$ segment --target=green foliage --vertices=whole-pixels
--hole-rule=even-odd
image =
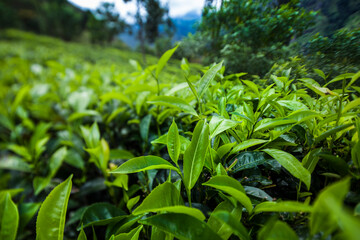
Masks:
[[[323,238],[356,239],[359,235],[358,205],[360,169],[359,159],[360,109],[358,80],[360,73],[344,73],[321,84],[310,78],[296,78],[299,69],[276,69],[267,79],[253,78],[243,73],[227,75],[222,62],[201,68],[201,73],[184,59],[176,71],[169,61],[176,48],[168,51],[158,61],[153,58],[153,65],[143,68],[134,60],[129,63],[110,66],[100,56],[97,63],[87,62],[80,53],[78,57],[66,52],[66,46],[72,51],[78,46],[39,36],[38,41],[43,45],[36,56],[31,55],[37,36],[24,34],[24,39],[12,43],[1,41],[0,109],[0,235],[10,239],[135,239],[300,239]],[[328,76],[318,68],[315,73],[322,79]],[[51,42],[53,51],[42,52]],[[42,201],[35,226],[34,217]],[[16,50],[7,48],[21,42]],[[333,87],[341,81],[342,88]],[[56,56],[62,50],[65,56]]]

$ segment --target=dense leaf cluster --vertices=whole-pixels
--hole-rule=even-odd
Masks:
[[[73,239],[157,239],[283,239],[320,238],[357,239],[360,234],[359,206],[360,148],[360,89],[358,85],[360,73],[345,73],[332,79],[322,86],[313,79],[293,77],[290,68],[264,79],[254,79],[245,73],[224,75],[225,69],[222,62],[201,69],[200,74],[185,59],[179,63],[182,75],[166,65],[178,47],[169,50],[153,65],[143,68],[134,60],[124,69],[121,65],[93,64],[66,52],[61,44],[54,42],[53,49],[32,58],[34,42],[24,39],[16,43],[20,48],[17,52],[8,47],[13,45],[5,40],[0,43],[0,92],[0,239],[13,239]],[[315,70],[320,77],[327,78],[321,70]],[[341,81],[341,90],[331,87]],[[56,52],[64,51],[64,56],[56,58]]]

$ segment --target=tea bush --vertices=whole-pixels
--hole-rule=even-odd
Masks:
[[[83,55],[80,47],[60,43],[47,47],[35,44],[37,36],[31,40],[21,39],[0,42],[0,96],[1,100],[0,111],[0,239],[170,239],[337,239],[357,239],[360,234],[359,176],[360,156],[359,82],[360,73],[345,73],[321,85],[311,78],[299,78],[291,74],[291,69],[283,69],[281,76],[272,75],[264,79],[254,79],[245,73],[224,75],[225,67],[222,62],[204,68],[198,73],[198,66],[190,65],[185,59],[176,67],[166,65],[177,47],[168,51],[154,64],[144,68],[135,60],[125,63],[104,59],[95,63],[82,58],[91,48],[83,48]],[[341,90],[331,87],[341,81]],[[111,52],[110,59],[120,57]],[[324,76],[323,71],[317,70],[319,76]]]

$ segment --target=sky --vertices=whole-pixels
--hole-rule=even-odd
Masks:
[[[204,4],[204,0],[161,0],[162,4],[168,4],[170,17],[178,17],[183,15],[191,11],[196,11],[200,14]],[[135,14],[136,8],[135,0],[125,4],[122,0],[106,0],[106,2],[115,2],[116,7],[122,18],[124,18],[129,22],[134,22],[134,19],[128,14]],[[85,8],[91,9],[93,10],[97,8],[103,0],[68,0],[78,6]]]

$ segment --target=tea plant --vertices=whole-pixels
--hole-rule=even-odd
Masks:
[[[0,120],[0,239],[102,239],[357,239],[360,234],[359,206],[360,148],[360,103],[358,82],[360,73],[346,73],[329,80],[321,70],[315,71],[328,82],[324,86],[309,78],[292,78],[291,69],[284,70],[281,76],[272,75],[266,79],[253,79],[245,73],[224,75],[225,67],[222,62],[203,68],[200,74],[195,73],[197,68],[183,60],[173,79],[167,64],[177,47],[164,53],[156,64],[144,68],[132,60],[133,72],[125,73],[120,67],[89,63],[83,60],[74,65],[60,60],[36,60],[27,58],[28,48],[21,48],[25,55],[13,56],[3,49],[0,64],[1,91]],[[342,89],[331,88],[340,82]],[[26,40],[22,39],[23,44],[31,44]]]

